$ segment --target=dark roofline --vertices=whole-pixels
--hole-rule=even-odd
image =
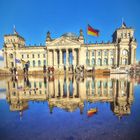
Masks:
[[[16,36],[20,38],[24,41],[26,40],[21,36],[17,34],[6,34],[8,35],[4,35],[4,37],[11,36]]]

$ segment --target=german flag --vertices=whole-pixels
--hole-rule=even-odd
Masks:
[[[99,36],[99,30],[92,28],[88,23],[87,34],[90,35],[95,36]]]

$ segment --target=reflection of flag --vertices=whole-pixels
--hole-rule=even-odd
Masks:
[[[18,59],[15,59],[15,63],[20,63],[22,62]]]
[[[89,25],[88,24],[87,33],[88,35],[97,36],[99,36],[99,30],[93,28]]]
[[[97,108],[93,108],[89,110],[88,109],[87,116],[90,117],[97,113],[98,109],[97,111]]]

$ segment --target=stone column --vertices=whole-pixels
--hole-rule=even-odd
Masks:
[[[108,83],[109,83],[107,79],[107,95],[109,98],[110,96],[110,91],[109,84]]]
[[[134,57],[133,62],[135,65],[136,61],[136,49],[134,49]]]
[[[101,66],[105,65],[104,64],[104,53],[103,55],[104,51],[105,50],[101,50]]]
[[[7,52],[4,52],[4,67],[8,68],[6,67],[8,67],[7,60]]]
[[[103,81],[102,79],[101,84],[101,96],[105,96],[103,94],[104,91],[102,90],[104,90]]]
[[[62,68],[63,65],[62,60],[63,59],[62,50],[59,50],[59,68]]]
[[[122,50],[120,48],[119,55],[119,66],[122,65],[122,57],[121,59]]]
[[[64,79],[60,79],[60,97],[63,97],[63,92],[64,90],[63,89]]]
[[[74,80],[73,85],[73,95],[75,98],[76,94],[77,88],[76,80]]]
[[[94,50],[95,54],[95,66],[97,66],[97,52],[98,51]]]
[[[66,50],[66,67],[70,66],[69,65],[69,53],[67,48]]]
[[[90,66],[92,66],[92,50],[89,50],[89,60],[90,64],[89,62]]]
[[[110,66],[110,50],[107,50],[108,54],[108,66]]]
[[[130,64],[134,64],[134,60],[133,60],[135,56],[134,55],[134,50],[131,45],[131,53],[130,57],[131,55],[131,60]]]
[[[46,56],[47,54],[46,58],[47,64],[46,64],[48,67],[48,50],[46,50]]]
[[[116,46],[115,51],[115,57],[114,61],[115,61],[114,63],[117,67],[118,65],[118,50]]]
[[[14,49],[13,54],[13,59],[14,67],[16,67],[15,58],[16,60],[16,53]]]
[[[76,64],[76,53],[74,49],[72,49],[73,61],[73,65],[75,68]]]
[[[66,79],[67,87],[67,98],[71,97],[70,96],[70,84],[68,76]]]
[[[78,50],[75,50],[75,64],[78,65],[80,64],[80,57],[79,59],[80,55],[80,49],[76,49]]]
[[[130,86],[128,93],[129,91],[128,97],[129,95],[129,102],[134,100],[134,83],[129,82],[129,88]]]
[[[117,97],[116,96],[117,87],[116,86],[116,79],[111,82],[113,82],[113,86],[112,90],[113,98]]]
[[[98,95],[98,91],[97,82],[99,81],[95,80],[94,83],[95,81],[95,96]]]
[[[54,65],[56,69],[58,67],[57,56],[57,50],[52,51],[54,52],[54,57],[53,61],[54,59]]]
[[[51,53],[49,49],[48,51],[48,66],[51,66],[51,60],[52,62],[51,57]]]

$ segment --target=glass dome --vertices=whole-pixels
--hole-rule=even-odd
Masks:
[[[66,33],[61,36],[66,37],[67,37],[71,39],[77,39],[78,38],[76,34],[69,32],[67,33]]]

